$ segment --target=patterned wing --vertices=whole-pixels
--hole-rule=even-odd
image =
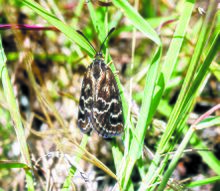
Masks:
[[[112,72],[110,68],[102,62],[101,71],[102,71],[100,79],[96,81],[96,97],[94,97],[92,117],[93,128],[102,136],[105,138],[109,138],[120,134],[123,130],[123,122],[122,105],[119,92],[116,81]]]
[[[81,94],[79,103],[78,120],[78,126],[84,134],[85,133],[90,133],[91,129],[92,131],[91,120],[91,116],[93,101],[93,92],[92,87],[91,72],[91,68],[89,67],[86,72],[83,80],[82,85]]]

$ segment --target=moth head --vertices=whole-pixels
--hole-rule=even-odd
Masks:
[[[104,59],[102,52],[100,51],[101,52],[97,52],[95,56],[95,59]]]

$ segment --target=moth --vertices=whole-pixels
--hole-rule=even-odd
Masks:
[[[106,138],[111,138],[115,136],[120,135],[123,131],[124,125],[122,108],[122,104],[118,87],[114,75],[109,66],[105,64],[102,52],[102,49],[107,38],[113,32],[115,28],[112,28],[107,35],[100,47],[100,50],[97,52],[93,46],[82,32],[78,31],[77,32],[84,37],[95,51],[96,53],[95,57],[92,63],[88,67],[84,75],[79,103],[78,120],[78,126],[83,133],[89,134],[94,129],[101,137]]]

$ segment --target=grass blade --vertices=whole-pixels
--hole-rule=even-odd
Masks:
[[[31,168],[31,162],[25,135],[23,126],[18,106],[16,101],[11,82],[9,76],[7,68],[5,62],[6,64],[6,57],[3,48],[1,39],[1,35],[0,38],[0,71],[1,71],[0,75],[4,91],[4,93],[8,106],[12,121],[13,121],[15,130],[20,147],[22,159],[22,161],[26,164]],[[26,178],[27,186],[28,190],[34,190],[34,184],[32,174],[30,170],[26,170]]]
[[[29,169],[29,168],[25,163],[21,163],[16,161],[2,161],[1,159],[0,164],[0,169],[5,168],[20,168]]]
[[[130,148],[128,155],[129,156],[124,156],[124,161],[121,167],[120,172],[121,172],[120,177],[120,183],[122,186],[124,190],[125,190],[136,160],[139,158],[143,148],[143,143],[147,128],[151,120],[150,113],[152,100],[153,98],[153,94],[155,89],[157,77],[158,72],[159,62],[161,58],[161,47],[159,47],[156,52],[152,61],[151,65],[147,74],[146,79],[144,91],[144,99],[142,100],[142,104],[140,114],[140,116],[138,120],[136,129],[129,148]]]
[[[211,184],[219,181],[220,180],[220,176],[216,176],[214,177],[209,178],[201,180],[200,180],[193,182],[191,182],[191,183],[186,186],[190,188],[191,188],[204,185]]]
[[[168,82],[170,78],[178,58],[179,52],[180,54],[180,49],[182,46],[187,27],[188,27],[189,21],[191,17],[194,5],[194,1],[188,1],[186,0],[184,6],[183,11],[178,22],[178,25],[175,32],[167,53],[159,79],[157,86],[157,88],[155,92],[154,99],[153,103],[152,103],[154,111],[151,112],[151,115],[155,115],[154,114],[156,110],[157,106],[162,98],[163,92],[167,86],[167,82]],[[154,159],[151,164],[147,173],[146,178],[143,182],[139,190],[144,190],[149,186],[151,181],[155,175],[156,170],[159,165],[160,159],[160,154],[156,152]],[[180,38],[177,37],[182,37]]]
[[[144,18],[139,15],[139,13],[127,2],[129,1],[123,0],[113,0],[112,2],[116,7],[121,8],[127,18],[130,19],[130,20],[134,26],[142,32],[150,39],[158,45],[161,45],[161,43],[160,39],[155,31],[146,20],[142,19]]]

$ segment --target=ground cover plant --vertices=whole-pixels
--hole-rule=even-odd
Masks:
[[[213,0],[206,1],[184,0],[177,1],[121,0],[91,0],[65,1],[1,0],[0,13],[0,77],[1,81],[0,95],[0,190],[141,190],[220,190],[220,115],[220,69],[219,60],[220,38],[220,2]],[[92,62],[96,52],[112,28],[116,28],[104,44],[102,50],[105,62],[110,68],[116,81],[122,104],[124,133],[110,139],[105,139],[95,131],[88,135],[81,132],[77,124],[79,103],[83,76]],[[81,30],[88,40],[76,31]],[[94,125],[92,116],[88,121]]]

